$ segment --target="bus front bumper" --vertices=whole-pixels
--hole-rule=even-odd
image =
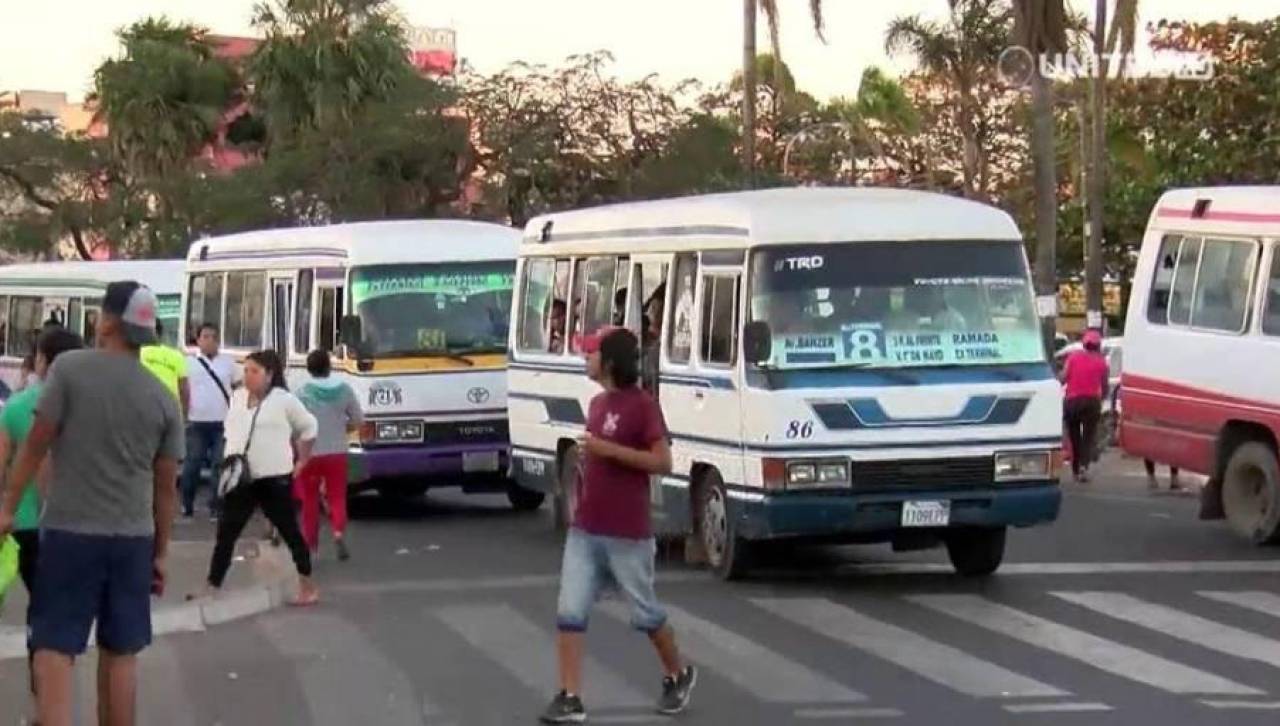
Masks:
[[[457,476],[461,479],[506,477],[510,459],[509,448],[506,444],[480,443],[474,444],[439,446],[395,446],[362,448],[354,447],[349,450],[349,473],[351,482],[356,484],[378,479],[413,477],[439,478]]]
[[[946,527],[922,528],[924,532],[963,527],[1026,527],[1055,521],[1060,508],[1062,492],[1055,481],[1030,485],[996,486],[958,491],[954,489],[901,492],[858,493],[794,492],[765,496],[739,490],[730,494],[730,516],[734,518],[739,535],[750,540],[773,539],[843,539],[868,542],[887,541],[902,533],[917,529],[902,526],[903,502],[950,501],[950,520]]]

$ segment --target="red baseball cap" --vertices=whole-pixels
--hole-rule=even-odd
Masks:
[[[595,333],[583,336],[579,340],[579,349],[585,354],[589,355],[599,352],[603,340],[613,333],[624,328],[609,326],[598,329]]]

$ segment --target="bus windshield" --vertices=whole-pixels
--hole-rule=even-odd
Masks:
[[[912,241],[806,245],[766,248],[756,253],[752,259],[751,320],[769,324],[772,342],[771,358],[762,367],[781,369],[849,367],[872,368],[1003,365],[1044,362],[1045,358],[1022,244],[1014,241]]]
[[[504,353],[506,349],[515,261],[495,261],[381,265],[353,269],[351,286],[354,309],[361,319],[369,354],[375,357],[403,357],[425,355],[456,355]]]

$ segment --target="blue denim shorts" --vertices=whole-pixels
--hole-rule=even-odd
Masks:
[[[41,532],[39,558],[29,626],[29,638],[32,651],[47,650],[75,657],[85,651],[90,631],[96,622],[98,646],[107,651],[123,655],[135,654],[150,644],[152,637],[150,606],[154,541],[152,537],[88,535],[44,528]]]
[[[634,628],[651,634],[666,624],[667,614],[658,602],[654,589],[654,563],[656,548],[654,539],[626,539],[589,534],[572,528],[567,537],[564,551],[557,614],[557,629],[567,632],[582,632],[586,630],[590,611],[603,588],[616,585],[631,606],[631,623]]]

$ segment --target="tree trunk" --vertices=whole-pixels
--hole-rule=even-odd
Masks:
[[[1103,261],[1101,252],[1104,221],[1106,131],[1105,110],[1105,90],[1107,66],[1104,56],[1105,50],[1106,0],[1098,0],[1095,19],[1094,48],[1096,59],[1096,70],[1092,85],[1092,143],[1088,190],[1090,227],[1087,245],[1086,283],[1086,320],[1095,319],[1100,328],[1105,328],[1102,319],[1102,283]]]
[[[1057,180],[1055,166],[1053,91],[1051,83],[1040,74],[1037,67],[1031,78],[1032,119],[1031,134],[1031,145],[1034,173],[1036,240],[1035,282],[1037,294],[1042,297],[1051,297],[1056,303],[1057,295],[1056,247],[1057,223]],[[1053,344],[1056,331],[1056,315],[1050,314],[1041,318],[1045,348],[1050,355],[1054,350]]]
[[[743,125],[742,158],[743,168],[748,188],[755,187],[755,146],[757,77],[756,70],[756,38],[757,0],[744,0],[743,59],[742,80],[743,92]]]

